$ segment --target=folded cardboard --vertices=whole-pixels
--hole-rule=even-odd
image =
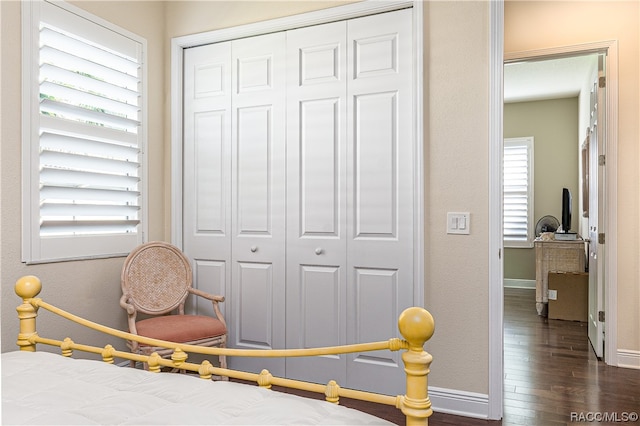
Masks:
[[[568,320],[586,322],[588,319],[588,285],[589,287],[588,273],[564,272],[549,272],[548,279],[548,287],[549,291],[548,304],[548,318],[553,319]]]

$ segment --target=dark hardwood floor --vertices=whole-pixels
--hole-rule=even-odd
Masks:
[[[625,369],[607,366],[595,357],[588,341],[586,323],[569,321],[551,320],[537,315],[535,307],[535,289],[505,289],[504,318],[504,416],[502,421],[490,421],[450,415],[436,412],[429,419],[430,426],[451,425],[478,426],[537,425],[544,426],[584,424],[595,425],[640,425],[640,420],[627,417],[629,413],[640,413],[640,370]],[[395,408],[341,399],[341,404],[374,414],[400,425],[405,424],[403,415]],[[595,421],[599,416],[609,416],[610,421]],[[622,327],[625,319],[620,319]]]
[[[578,422],[594,424],[633,424],[640,425],[640,421],[615,422],[626,418],[627,413],[640,413],[640,370],[626,369],[608,366],[595,357],[587,337],[587,323],[553,320],[538,316],[535,310],[535,289],[509,289],[505,290],[504,319],[504,412],[503,425],[567,425]],[[600,416],[609,416],[610,421],[591,422],[585,421]],[[622,317],[620,325],[625,325]]]

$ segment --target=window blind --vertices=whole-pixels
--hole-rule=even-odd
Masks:
[[[503,190],[504,198],[503,207],[504,215],[503,231],[505,247],[531,247],[533,242],[533,226],[532,222],[533,212],[533,138],[505,139],[504,146],[503,168],[504,173],[503,178],[504,186]]]
[[[31,46],[38,61],[31,67],[34,77],[31,83],[32,104],[37,106],[38,116],[31,118],[31,142],[31,182],[31,249],[25,257],[34,261],[61,258],[101,257],[126,253],[141,242],[142,176],[144,135],[143,122],[143,47],[141,42],[121,33],[117,27],[63,3],[35,2],[31,20],[33,39]]]
[[[136,232],[139,221],[139,149],[137,137],[140,111],[138,86],[140,82],[138,76],[139,64],[136,58],[127,57],[55,27],[42,21],[40,31],[40,174],[40,235],[68,235]]]

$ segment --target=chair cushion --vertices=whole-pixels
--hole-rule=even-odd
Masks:
[[[168,315],[141,320],[135,324],[139,335],[173,342],[182,343],[224,335],[227,331],[222,322],[215,318],[207,316],[195,315]]]

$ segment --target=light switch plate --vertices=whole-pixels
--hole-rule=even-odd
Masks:
[[[447,212],[447,234],[470,234],[470,212]]]

